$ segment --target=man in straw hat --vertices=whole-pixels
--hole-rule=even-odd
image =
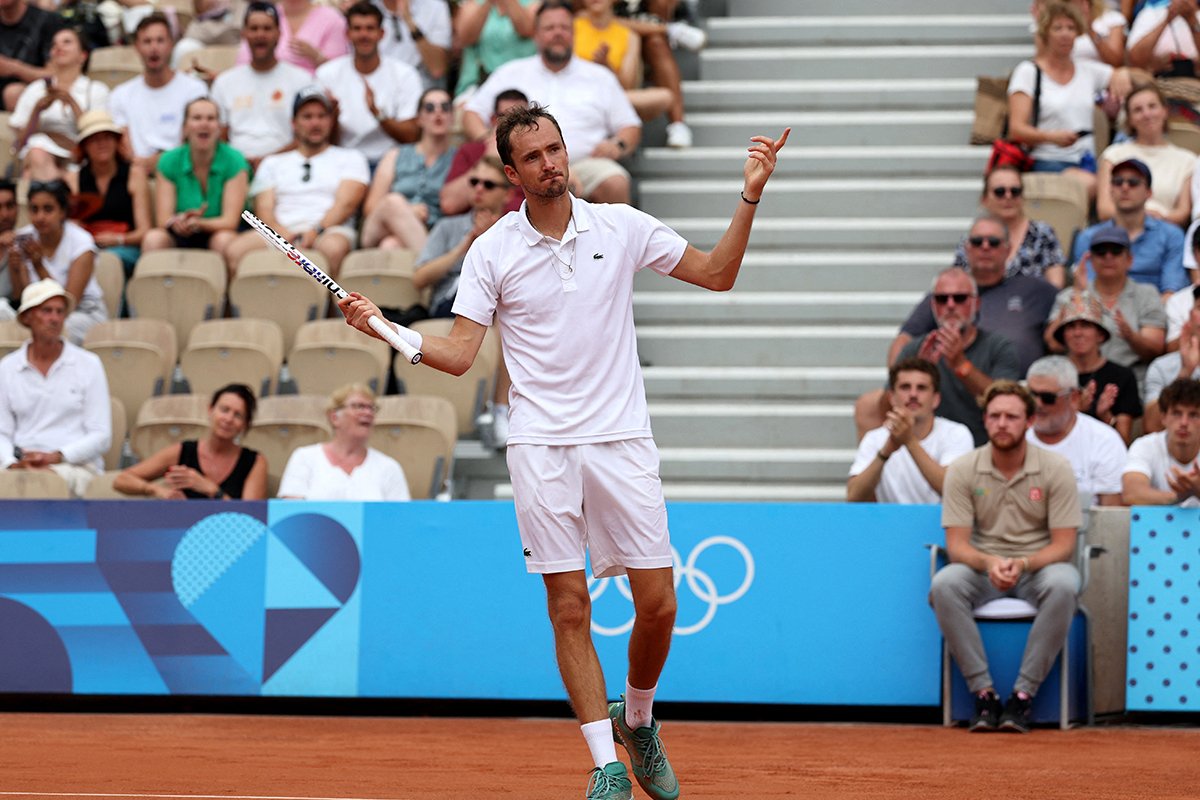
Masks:
[[[66,341],[62,330],[75,301],[61,285],[49,278],[30,283],[23,291],[16,319],[30,330],[31,338],[17,350],[0,360],[0,469],[51,469],[65,479],[74,495],[81,497],[91,479],[103,469],[102,456],[111,443],[110,400],[105,372],[99,357]]]

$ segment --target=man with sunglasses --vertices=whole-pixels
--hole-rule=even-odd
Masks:
[[[1139,159],[1128,159],[1112,167],[1109,188],[1115,209],[1114,219],[1087,228],[1076,237],[1073,254],[1077,277],[1080,269],[1085,269],[1089,280],[1094,276],[1094,265],[1089,257],[1091,245],[1095,236],[1102,230],[1119,228],[1126,231],[1133,262],[1128,274],[1133,281],[1153,285],[1164,297],[1192,284],[1183,266],[1184,234],[1177,226],[1146,213],[1146,204],[1152,193],[1152,178],[1150,168]]]
[[[1200,463],[1196,460],[1200,454],[1200,381],[1189,378],[1180,378],[1166,387],[1158,398],[1164,430],[1142,436],[1131,445],[1123,476],[1123,502],[1128,505],[1175,505],[1191,508],[1200,506]]]
[[[474,192],[469,185],[469,174],[473,166],[487,154],[499,159],[495,138],[496,126],[502,115],[515,108],[527,108],[529,101],[525,94],[515,88],[499,92],[496,98],[491,119],[491,125],[482,140],[467,140],[457,148],[439,198],[439,204],[443,213],[450,215],[464,213],[469,210]],[[519,187],[512,185],[506,210],[517,211],[525,198]]]

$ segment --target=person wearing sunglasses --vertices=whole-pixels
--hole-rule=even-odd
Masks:
[[[490,127],[483,139],[465,141],[457,149],[439,196],[443,213],[449,215],[462,214],[470,209],[475,190],[469,185],[470,169],[487,154],[499,159],[495,138],[496,126],[500,118],[511,109],[528,107],[528,98],[518,90],[512,89],[500,93],[496,99]],[[513,211],[518,210],[525,197],[518,186],[511,186],[506,210]]]
[[[1127,505],[1177,505],[1183,508],[1200,508],[1200,386],[1200,381],[1189,378],[1178,378],[1161,391],[1158,401],[1162,416],[1163,430],[1146,434],[1134,441],[1130,447],[1123,475],[1123,502]]]
[[[1137,159],[1127,159],[1113,167],[1108,187],[1115,211],[1113,218],[1085,229],[1076,236],[1073,253],[1075,286],[1080,288],[1095,275],[1094,262],[1089,256],[1091,244],[1100,231],[1117,228],[1126,232],[1126,242],[1131,251],[1132,259],[1128,274],[1133,281],[1151,285],[1165,297],[1192,284],[1183,264],[1185,241],[1184,232],[1176,225],[1155,217],[1147,212],[1147,203],[1152,195],[1152,174],[1148,165]]]
[[[1030,219],[1024,209],[1022,180],[1020,171],[1012,165],[1000,165],[985,175],[981,204],[983,209],[1003,221],[1008,230],[1009,248],[1005,271],[1007,276],[1019,274],[1043,278],[1061,290],[1066,281],[1066,256],[1052,226],[1043,221]],[[954,265],[966,268],[969,264],[967,251],[968,235],[964,235],[956,248]]]

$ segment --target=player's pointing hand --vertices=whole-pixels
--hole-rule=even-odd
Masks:
[[[743,194],[751,202],[759,200],[764,186],[775,168],[778,151],[783,148],[791,132],[791,127],[785,129],[778,141],[764,136],[753,136],[744,170],[745,182]]]

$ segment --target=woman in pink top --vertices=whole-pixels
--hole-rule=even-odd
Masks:
[[[346,35],[347,25],[344,15],[333,7],[314,4],[311,0],[280,0],[276,6],[279,12],[280,36],[275,57],[280,61],[289,63],[313,73],[318,66],[331,59],[348,54],[348,41]],[[237,64],[247,64],[250,60],[249,48],[243,39],[237,58]]]

